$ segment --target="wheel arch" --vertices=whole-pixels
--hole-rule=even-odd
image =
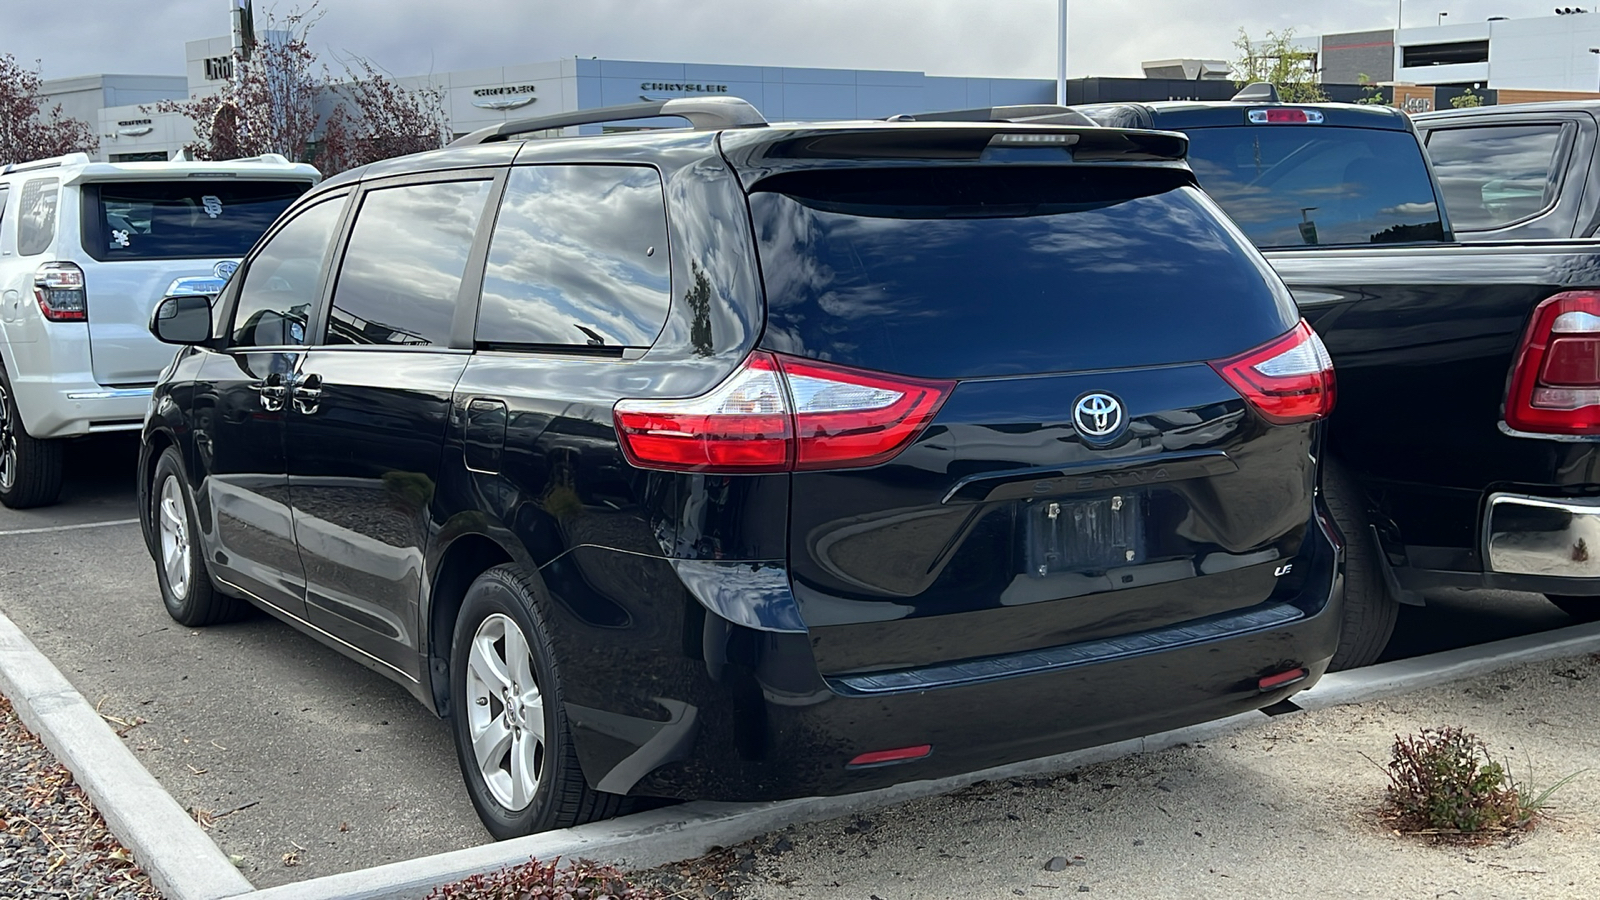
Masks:
[[[429,596],[425,612],[426,636],[425,642],[427,669],[435,713],[442,717],[448,714],[450,685],[449,656],[455,623],[468,588],[479,575],[497,565],[515,561],[527,567],[531,561],[507,548],[502,542],[482,532],[473,531],[460,534],[449,541],[440,554],[429,584]]]
[[[180,447],[176,437],[166,427],[157,427],[146,432],[142,437],[136,488],[136,500],[140,528],[148,550],[155,554],[154,525],[151,517],[152,489],[156,465],[166,449]],[[180,461],[187,477],[188,471],[180,448]]]

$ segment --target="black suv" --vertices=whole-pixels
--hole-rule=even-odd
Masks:
[[[747,103],[722,98],[679,100],[521,121],[329,180],[296,203],[254,249],[219,296],[164,300],[151,330],[182,349],[155,389],[139,471],[144,527],[168,611],[186,626],[220,622],[255,605],[399,682],[451,724],[468,790],[489,831],[501,838],[614,814],[632,797],[767,798],[845,792],[988,767],[1263,707],[1310,685],[1326,668],[1337,638],[1340,541],[1316,495],[1319,431],[1334,397],[1328,357],[1263,259],[1195,186],[1181,135],[1073,125],[889,122],[767,126]],[[513,140],[534,131],[659,115],[687,117],[696,127],[552,140]]]

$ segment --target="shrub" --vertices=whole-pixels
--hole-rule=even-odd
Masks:
[[[475,875],[461,881],[436,888],[428,896],[428,900],[663,900],[663,895],[657,890],[630,885],[620,871],[613,867],[582,860],[566,867],[559,867],[559,860],[543,864],[535,858],[528,863],[481,875]]]
[[[1576,776],[1570,775],[1535,796],[1530,794],[1514,780],[1504,765],[1492,759],[1484,742],[1475,735],[1455,726],[1424,729],[1418,736],[1396,737],[1386,771],[1390,781],[1386,796],[1396,829],[1417,834],[1446,835],[1489,835],[1530,828],[1553,792]]]

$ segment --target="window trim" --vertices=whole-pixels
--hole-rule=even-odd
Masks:
[[[490,185],[469,252],[452,314],[449,336],[445,344],[410,347],[410,353],[446,350],[471,350],[471,324],[476,318],[477,304],[492,227],[492,219],[496,217],[508,175],[509,165],[442,170],[398,175],[361,183],[354,189],[337,237],[329,264],[323,271],[323,284],[312,310],[306,346],[327,349],[359,345],[327,344],[326,337],[338,272],[342,269],[360,209],[367,195],[376,190],[431,184],[471,181],[488,181]],[[463,315],[470,306],[470,316],[467,320],[467,339],[463,344],[461,337]],[[379,348],[393,350],[401,349],[404,345]]]
[[[18,222],[14,234],[15,240],[14,249],[19,258],[37,257],[48,253],[52,247],[56,246],[60,237],[63,212],[61,206],[61,193],[64,187],[59,177],[47,175],[23,180],[18,192],[19,202]],[[51,233],[49,241],[41,248],[30,253],[23,251],[21,241],[21,230],[23,224],[20,220],[20,199],[31,183],[54,182],[56,195],[54,218],[51,224]]]
[[[218,301],[226,305],[220,318],[225,322],[221,335],[215,337],[220,349],[227,352],[251,352],[281,350],[286,347],[298,351],[306,349],[311,344],[261,346],[233,344],[233,334],[239,296],[243,285],[258,256],[285,228],[310,210],[325,203],[342,203],[334,231],[334,239],[325,253],[318,271],[318,284],[313,294],[311,316],[324,302],[329,280],[329,265],[334,255],[332,251],[341,241],[350,217],[350,198],[354,192],[339,192],[321,196],[315,196],[308,200],[305,196],[263,235],[229,281]]]
[[[1444,123],[1437,127],[1427,129],[1423,144],[1426,152],[1435,134],[1448,131],[1483,131],[1492,129],[1555,125],[1560,127],[1556,149],[1551,159],[1551,176],[1546,180],[1551,200],[1537,211],[1515,219],[1485,227],[1461,227],[1451,222],[1450,229],[1453,233],[1476,234],[1499,231],[1520,226],[1551,214],[1562,203],[1562,192],[1571,164],[1571,157],[1579,129],[1576,120],[1564,119],[1545,119],[1513,120],[1478,124],[1467,122],[1457,124]],[[1428,150],[1428,163],[1439,183],[1440,202],[1448,218],[1449,212],[1448,200],[1443,197],[1443,186],[1432,153]]]

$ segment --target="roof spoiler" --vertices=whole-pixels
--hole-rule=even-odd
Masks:
[[[685,97],[554,114],[545,116],[515,120],[477,130],[453,141],[450,147],[471,146],[507,140],[516,135],[575,126],[598,124],[614,121],[671,116],[687,119],[695,130],[712,130],[732,128],[761,127],[768,124],[760,112],[746,100],[734,97]]]
[[[929,112],[910,115],[897,115],[889,117],[886,121],[954,122],[1007,122],[1048,125],[1097,126],[1095,122],[1070,107],[1051,104],[1026,104]]]
[[[1231,98],[1232,102],[1247,103],[1281,103],[1280,95],[1276,86],[1267,82],[1256,82],[1247,85]]]

